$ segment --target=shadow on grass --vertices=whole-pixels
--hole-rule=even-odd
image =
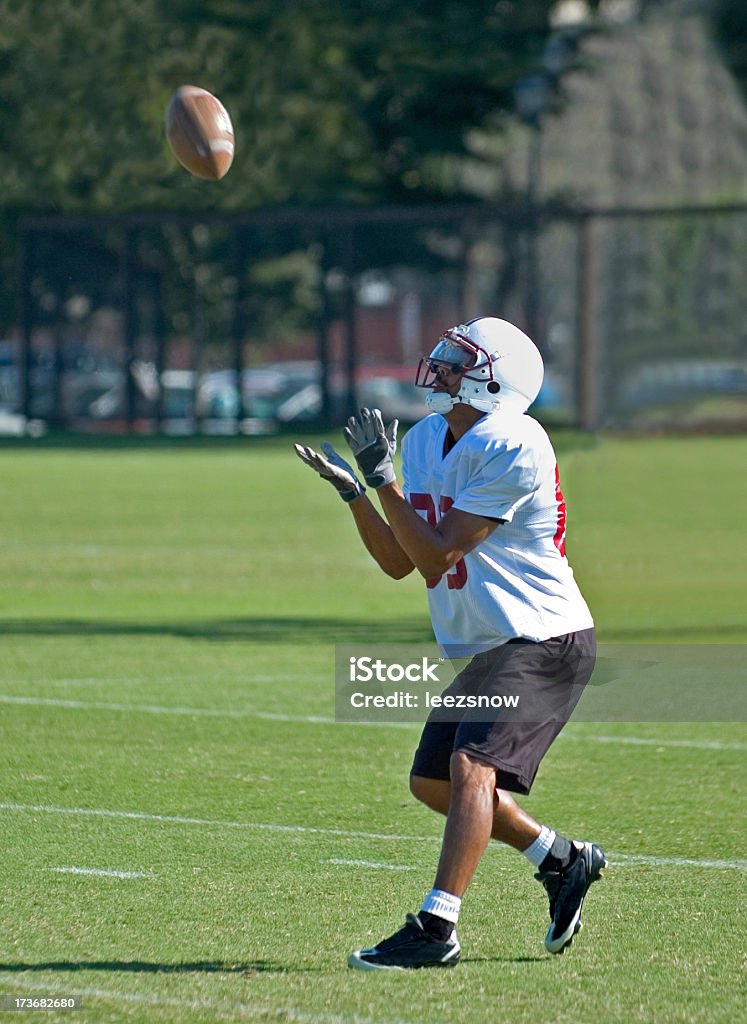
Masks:
[[[0,636],[170,637],[215,642],[280,643],[335,643],[340,644],[433,643],[433,636],[428,619],[425,615],[381,621],[374,620],[365,622],[335,618],[292,617],[253,618],[170,621],[5,618],[0,620]],[[606,643],[648,643],[709,642],[712,636],[733,637],[735,642],[742,642],[745,631],[744,623],[708,624],[701,629],[691,625],[677,626],[664,624],[647,628],[636,627],[605,629],[598,639]]]
[[[185,974],[196,973],[250,976],[262,973],[278,973],[317,970],[311,967],[291,967],[275,962],[263,960],[252,960],[234,964],[217,961],[202,961],[179,963],[157,963],[142,961],[54,961],[34,963],[0,963],[0,973],[101,971],[114,972],[156,974]]]
[[[428,620],[424,617],[400,619],[384,623],[352,621],[333,618],[286,617],[215,620],[189,620],[177,622],[65,619],[0,619],[0,636],[27,636],[50,637],[60,636],[145,637],[171,637],[222,642],[277,643],[432,643],[433,637]]]

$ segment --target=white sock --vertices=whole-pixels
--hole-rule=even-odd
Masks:
[[[442,890],[434,888],[429,892],[424,901],[421,910],[445,919],[450,922],[456,924],[458,920],[462,899],[452,894]]]
[[[543,825],[539,835],[522,853],[538,869],[549,852],[556,837],[555,831]]]

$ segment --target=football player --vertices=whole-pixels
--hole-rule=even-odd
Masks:
[[[363,543],[384,572],[399,579],[416,569],[425,579],[435,639],[447,657],[471,657],[445,693],[474,696],[520,695],[521,711],[459,712],[452,707],[435,707],[426,721],[412,767],[409,785],[415,797],[447,818],[435,882],[417,914],[407,914],[405,926],[373,947],[354,951],[348,965],[368,971],[455,966],[461,953],[456,928],[463,896],[491,837],[520,851],[532,864],[549,897],[550,921],[544,944],[550,953],[562,953],[580,929],[582,908],[587,891],[607,863],[603,850],[593,842],[572,840],[530,817],[513,796],[529,793],[542,758],[566,722],[592,672],[595,656],[594,622],[564,553],[566,512],[554,451],[545,430],[526,412],[539,393],[544,374],[541,356],[532,341],[514,325],[496,317],[481,317],[448,329],[419,367],[415,383],[427,389],[426,403],[431,413],[408,430],[402,446],[402,486],[394,471],[397,420],[385,427],[379,410],[362,409],[343,430],[366,485],[377,493],[383,515],[374,507],[354,469],[326,442],[321,452],[296,444],[299,457],[334,486],[351,510]]]

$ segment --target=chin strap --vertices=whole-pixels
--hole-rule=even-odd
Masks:
[[[506,390],[500,400],[491,401],[486,399],[470,399],[459,394],[453,397],[446,392],[430,392],[425,398],[426,406],[430,412],[446,416],[458,404],[463,403],[486,413],[499,411],[525,413],[529,404],[526,398],[518,393],[513,393]]]
[[[430,412],[445,415],[452,410],[454,406],[460,399],[453,397],[446,392],[434,392],[432,391],[425,396],[425,403]]]

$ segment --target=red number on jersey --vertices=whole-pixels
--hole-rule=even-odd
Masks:
[[[566,553],[565,545],[566,531],[566,503],[560,485],[559,470],[556,463],[555,474],[555,495],[558,503],[557,522],[557,528],[553,539],[556,547],[563,557]]]
[[[439,516],[437,516],[435,504],[430,495],[425,493],[412,493],[409,499],[410,503],[414,509],[425,512],[427,523],[435,528],[439,518],[445,514],[453,504],[453,498],[441,496],[439,500]],[[446,574],[448,589],[462,589],[467,581],[467,568],[464,560],[460,559],[454,566],[452,571]],[[442,575],[426,579],[426,585],[428,589],[433,589],[441,581]]]

